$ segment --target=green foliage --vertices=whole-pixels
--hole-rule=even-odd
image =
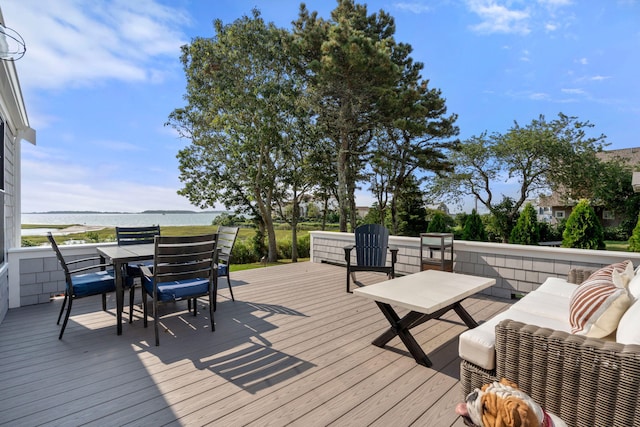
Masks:
[[[562,234],[565,228],[566,220],[563,220],[554,225],[544,222],[539,222],[540,236],[540,242],[553,241],[562,241]]]
[[[250,241],[236,240],[232,249],[231,256],[231,260],[232,264],[242,264],[258,262],[260,261],[261,255],[255,252],[254,248]]]
[[[391,228],[391,215],[389,209],[385,210],[385,217],[383,221],[381,218],[381,212],[377,203],[374,203],[369,209],[367,213],[361,221],[360,224],[380,224],[384,225],[388,228]]]
[[[446,194],[449,199],[460,199],[467,196],[472,196],[493,214],[496,207],[493,196],[497,192],[494,187],[501,184],[506,180],[518,182],[519,191],[510,210],[505,214],[513,220],[524,205],[529,194],[546,191],[551,186],[571,189],[576,187],[593,189],[600,173],[598,169],[599,163],[596,153],[605,146],[604,135],[597,137],[589,137],[586,133],[587,129],[593,127],[589,122],[582,122],[575,118],[559,113],[557,119],[548,121],[542,115],[525,126],[520,126],[517,122],[504,134],[494,133],[490,135],[486,133],[472,137],[462,143],[459,150],[452,153],[452,160],[456,166],[455,173],[436,177],[430,190],[432,194],[441,195]],[[504,238],[509,238],[510,229],[505,229]]]
[[[232,214],[227,212],[223,212],[212,220],[212,225],[223,226],[235,226],[245,221],[244,217],[240,215]]]
[[[484,225],[480,216],[474,208],[471,214],[467,216],[464,225],[462,233],[461,239],[471,241],[487,241],[487,237]]]
[[[450,232],[454,221],[450,216],[445,213],[441,211],[435,210],[432,214],[426,230],[428,232],[445,233]]]
[[[407,185],[400,194],[399,202],[397,207],[398,211],[398,226],[397,235],[412,236],[416,237],[427,230],[428,225],[426,208],[424,207],[423,194],[418,185],[415,179],[407,180]]]
[[[640,252],[640,215],[638,215],[638,218],[637,223],[633,230],[632,234],[628,241],[628,250],[632,252]]]
[[[562,247],[586,249],[605,249],[604,235],[602,226],[593,208],[587,199],[582,199],[574,208],[566,223],[566,227],[563,233],[563,238]]]
[[[305,234],[307,235],[302,236],[297,239],[298,247],[298,258],[308,258],[310,255],[310,234]],[[291,259],[292,248],[291,239],[279,239],[278,242],[278,259]]]
[[[515,226],[512,230],[510,238],[510,243],[528,245],[537,245],[540,240],[540,231],[536,211],[531,203],[527,203],[524,208],[517,221]]]
[[[256,228],[254,236],[251,240],[252,244],[252,251],[260,258],[267,254],[267,247],[265,241],[265,237],[264,233],[259,229],[261,228]]]
[[[633,228],[630,233],[625,225],[622,224],[617,226],[611,227],[605,227],[603,231],[604,233],[604,240],[617,241],[624,241],[629,240],[632,234]]]
[[[489,220],[487,223],[487,232],[496,236],[489,240],[506,243],[509,239],[511,233],[519,214],[515,207],[516,203],[512,198],[504,196],[501,202],[493,206]]]

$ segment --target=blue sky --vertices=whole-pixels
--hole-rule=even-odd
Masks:
[[[27,53],[16,64],[31,126],[37,130],[37,146],[22,142],[22,212],[57,210],[138,211],[152,209],[198,209],[176,193],[180,186],[176,153],[187,144],[164,124],[172,110],[183,105],[185,78],[179,59],[180,47],[195,37],[212,37],[214,18],[228,24],[257,7],[265,19],[287,29],[296,18],[300,2],[285,0],[164,0],[75,1],[71,0],[0,0],[5,23],[25,37]],[[640,146],[640,0],[449,0],[366,1],[370,13],[383,9],[396,18],[396,40],[413,45],[413,59],[424,63],[423,78],[430,80],[430,86],[441,89],[450,113],[458,113],[461,139],[487,131],[504,133],[516,121],[523,125],[542,114],[553,120],[561,112],[595,124],[593,135],[606,134],[610,150]],[[307,7],[326,18],[337,3],[329,0],[306,1]],[[358,205],[370,205],[372,198],[365,191],[358,195]],[[508,194],[510,186],[506,183],[497,188]]]

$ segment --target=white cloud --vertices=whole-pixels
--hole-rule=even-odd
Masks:
[[[611,76],[605,76],[597,75],[589,78],[589,80],[596,81],[601,81],[606,80],[611,78]]]
[[[158,81],[163,74],[162,66],[154,60],[158,57],[179,57],[179,47],[185,43],[185,37],[178,28],[188,22],[187,16],[180,10],[161,5],[152,0],[143,0],[132,2],[117,0],[106,2],[83,2],[79,0],[57,0],[54,8],[43,8],[38,0],[3,1],[3,14],[7,21],[23,35],[27,46],[27,54],[16,64],[22,80],[29,83],[27,90],[40,88],[53,89],[95,85],[106,79],[129,81]]]
[[[575,88],[564,88],[566,89],[561,89],[561,92],[568,94],[572,94],[583,95],[587,93],[582,89],[576,88]]]
[[[528,25],[528,20],[530,16],[528,9],[522,10],[511,10],[493,0],[466,0],[471,11],[476,14],[481,18],[482,22],[471,27],[474,31],[485,34],[498,33],[512,33],[526,35],[531,31]]]
[[[582,65],[588,65],[588,59],[584,57],[582,58],[581,58],[577,61]]]
[[[534,100],[549,100],[550,96],[548,95],[550,94],[539,92],[535,93],[531,93],[529,96],[529,99]]]
[[[402,10],[408,11],[417,14],[425,13],[430,11],[430,6],[417,2],[399,2],[393,4],[393,7],[397,9]]]
[[[569,0],[539,0],[535,2],[529,2],[506,0],[465,0],[469,10],[480,17],[481,22],[471,27],[474,31],[485,34],[497,33],[526,35],[536,30],[541,30],[548,33],[552,33],[569,26],[573,19],[571,15],[568,15],[561,9],[574,4]],[[526,5],[518,10],[514,5]]]
[[[538,3],[545,6],[553,8],[568,6],[572,4],[572,0],[538,0]]]

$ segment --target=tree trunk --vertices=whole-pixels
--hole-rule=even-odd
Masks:
[[[326,225],[328,213],[328,204],[329,198],[327,197],[325,197],[323,203],[324,203],[322,219],[321,228],[322,232],[326,230]]]
[[[349,202],[348,197],[348,165],[349,161],[348,150],[348,135],[341,135],[341,146],[338,155],[338,195],[339,217],[339,222],[340,232],[347,232],[347,223]]]
[[[294,194],[293,200],[292,219],[291,224],[292,230],[291,239],[292,237],[291,246],[291,257],[292,263],[297,262],[298,258],[297,235],[297,226],[300,213],[299,201],[296,195]]]
[[[277,245],[275,232],[270,204],[264,201],[258,188],[254,192],[255,199],[263,221],[267,233],[268,247],[267,262],[277,262]]]
[[[392,230],[391,234],[394,235],[398,235],[398,221],[397,202],[395,194],[394,196],[393,194],[390,205],[392,222]]]

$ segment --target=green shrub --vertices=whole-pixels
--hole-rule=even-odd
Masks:
[[[277,240],[277,247],[278,259],[292,259],[292,249],[291,238]],[[297,238],[298,258],[310,258],[310,234],[306,234]]]
[[[537,245],[540,240],[540,230],[535,209],[531,203],[527,203],[518,218],[514,227],[511,232],[509,241],[514,244],[533,245]]]
[[[540,237],[540,241],[544,242],[547,241],[558,241],[562,240],[562,233],[564,229],[565,221],[564,221],[554,225],[550,224],[546,222],[539,222]]]
[[[432,232],[439,233],[448,233],[451,229],[451,225],[454,221],[450,216],[441,211],[434,211],[432,215],[431,219],[428,224],[426,231],[432,233]]]
[[[289,239],[281,239],[277,241],[277,255],[278,259],[290,259],[291,257],[292,249],[291,244],[291,240]]]
[[[310,256],[310,241],[311,235],[307,234],[302,236],[298,237],[298,254],[300,258],[309,258]]]
[[[628,245],[628,250],[632,252],[640,252],[640,216],[639,214],[638,219],[638,220],[635,227],[634,228],[631,236],[628,241],[629,247]]]
[[[604,240],[625,241],[629,240],[630,236],[629,232],[628,232],[626,227],[622,225],[612,227],[608,227],[604,228]]]
[[[487,236],[484,225],[480,216],[474,208],[471,214],[467,216],[464,225],[462,233],[462,239],[470,241],[487,241]]]
[[[86,233],[86,241],[89,243],[99,243],[100,241],[100,234],[96,232],[92,231],[90,231]]]
[[[563,240],[562,247],[586,249],[605,249],[604,234],[602,226],[593,208],[590,204],[588,200],[582,199],[575,207],[567,220],[565,229],[563,233]]]
[[[240,240],[236,240],[231,253],[231,260],[232,264],[242,264],[259,262],[261,257],[253,249],[253,245],[244,241]]]

